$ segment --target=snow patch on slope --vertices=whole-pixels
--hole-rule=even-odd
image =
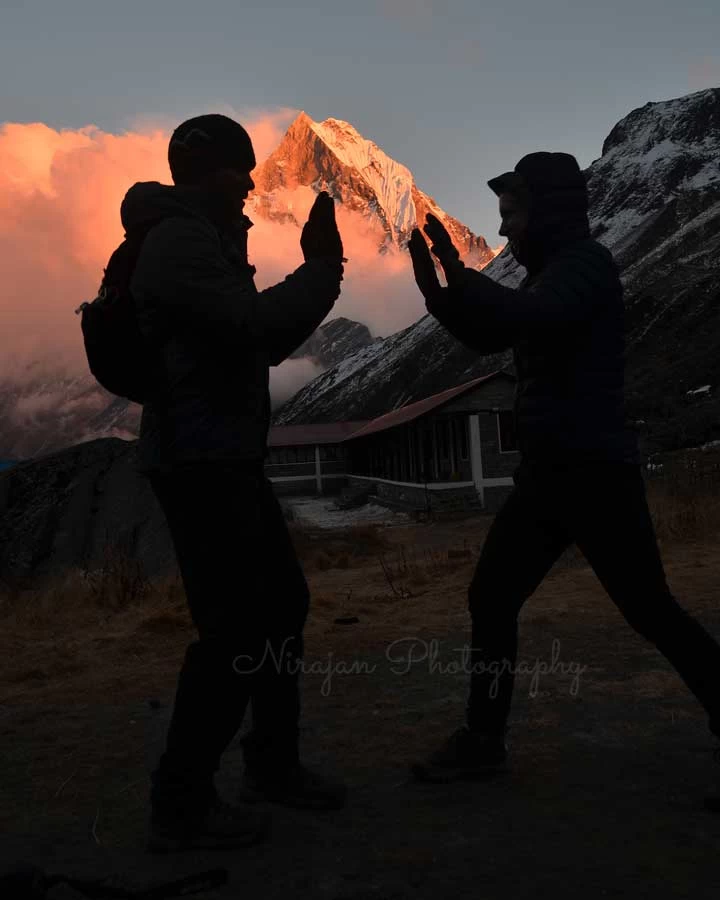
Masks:
[[[720,186],[720,161],[718,151],[717,90],[711,89],[668,101],[648,104],[630,113],[615,126],[606,140],[602,156],[590,166],[588,184],[591,195],[591,226],[600,231],[597,239],[616,252],[621,252],[640,230],[646,230],[672,200],[698,191],[715,190]]]
[[[358,508],[343,510],[338,508],[332,499],[322,498],[289,498],[282,502],[291,509],[296,520],[303,524],[324,529],[342,529],[360,525],[372,524],[379,525],[407,525],[411,520],[407,514],[389,509],[373,502],[369,502]]]

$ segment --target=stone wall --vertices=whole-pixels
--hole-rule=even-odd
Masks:
[[[266,463],[264,469],[266,476],[273,478],[276,477],[293,477],[306,476],[314,479],[316,470],[314,461],[309,463],[302,463],[272,464]]]
[[[407,510],[418,510],[447,511],[479,509],[479,501],[474,486],[442,489],[425,489],[424,485],[396,484],[379,481],[370,482],[365,479],[349,476],[349,484],[354,487],[367,486],[378,503],[393,508]]]
[[[295,481],[283,481],[273,482],[273,490],[277,496],[303,496],[317,495],[317,487],[315,475]],[[324,477],[322,481],[322,495],[331,495],[339,493],[348,485],[348,477],[344,475],[342,476]]]
[[[496,487],[486,487],[484,490],[484,496],[485,504],[482,511],[492,514],[497,513],[509,496],[513,488],[512,486],[498,486]]]

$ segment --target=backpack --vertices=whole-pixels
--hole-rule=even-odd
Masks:
[[[147,402],[159,389],[164,381],[164,372],[158,346],[154,345],[144,337],[139,328],[134,300],[129,288],[131,279],[145,238],[151,229],[162,220],[157,219],[145,224],[140,228],[127,232],[123,241],[110,256],[97,296],[94,300],[82,303],[74,312],[81,315],[81,325],[85,350],[90,370],[100,385],[111,393],[139,404]]]

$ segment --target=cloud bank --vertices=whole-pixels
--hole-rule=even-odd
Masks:
[[[56,130],[41,123],[0,125],[0,367],[0,378],[27,380],[38,366],[70,378],[87,372],[76,306],[95,295],[108,256],[124,236],[118,211],[126,190],[137,181],[171,182],[166,157],[169,129],[144,123],[123,134],[109,134],[91,125],[77,130]],[[409,325],[424,313],[423,302],[413,282],[409,257],[397,251],[377,253],[382,237],[361,216],[339,207],[338,218],[348,259],[342,295],[330,317],[341,315],[366,323],[374,335],[384,335]],[[300,229],[296,225],[275,223],[256,216],[250,239],[250,257],[258,269],[257,282],[260,289],[279,281],[303,261],[299,245]],[[283,110],[257,114],[252,121],[243,120],[252,136],[261,162],[279,143],[296,110]],[[272,378],[274,402],[280,402],[320,371],[312,363],[287,363]],[[293,192],[293,208],[298,221],[303,223],[315,195],[308,187]]]

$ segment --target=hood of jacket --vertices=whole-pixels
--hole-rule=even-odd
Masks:
[[[120,211],[121,219],[126,235],[138,229],[146,229],[166,218],[198,218],[207,222],[217,230],[225,254],[252,277],[257,270],[248,261],[248,232],[253,223],[246,215],[241,215],[229,220],[218,211],[211,197],[204,191],[193,185],[166,185],[156,182],[144,182],[136,184],[128,190],[122,202]]]
[[[588,217],[588,197],[585,177],[575,158],[567,153],[535,152],[527,155],[518,162],[513,172],[507,172],[487,182],[496,195],[506,192],[519,197],[528,204],[528,227],[520,243],[521,251],[519,262],[533,275],[540,271],[554,254],[571,244],[590,237]]]
[[[242,215],[231,221],[224,220],[222,216],[216,209],[212,199],[208,193],[193,185],[165,185],[158,182],[141,182],[132,186],[127,192],[122,202],[120,211],[121,219],[126,234],[135,229],[145,227],[151,223],[169,217],[197,217],[206,219],[220,230],[228,232],[243,231],[247,232],[253,223],[247,216]]]

